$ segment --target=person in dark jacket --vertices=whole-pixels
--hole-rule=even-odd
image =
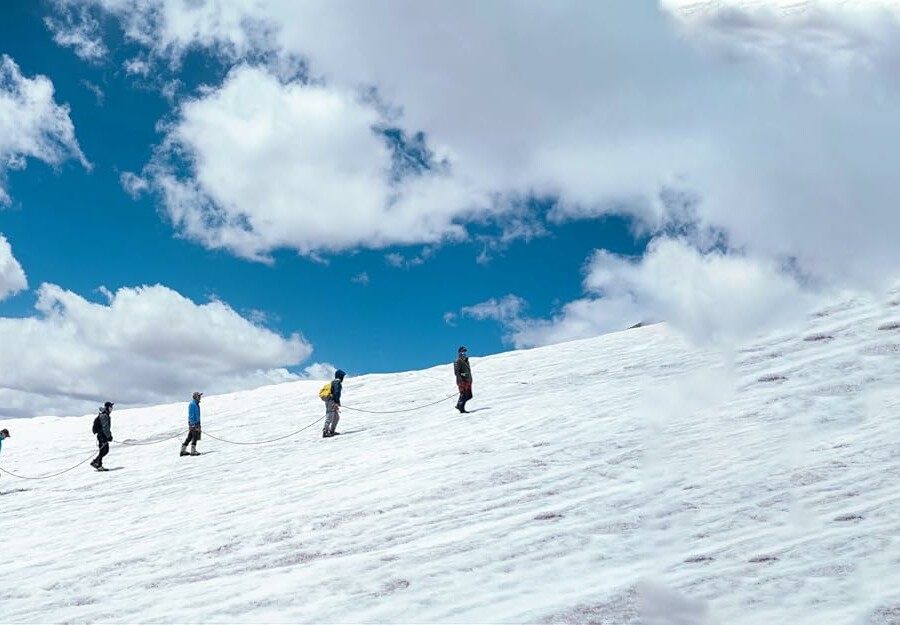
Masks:
[[[454,365],[454,371],[459,392],[459,398],[456,407],[460,413],[464,413],[468,412],[465,408],[465,403],[473,397],[472,386],[472,375],[467,353],[467,349],[464,345],[458,348],[458,355]]]
[[[340,433],[335,431],[340,418],[339,411],[341,404],[342,383],[345,376],[345,372],[339,369],[335,373],[335,377],[331,384],[331,393],[325,398],[326,406],[326,414],[323,432],[323,438],[331,437]]]
[[[109,470],[102,466],[102,461],[109,451],[109,443],[114,439],[111,430],[111,411],[114,404],[108,401],[99,409],[99,413],[95,421],[95,427],[99,449],[98,456],[89,464],[99,471],[105,471]]]
[[[10,435],[8,429],[3,428],[5,429],[0,430],[0,449],[2,449],[2,441],[10,437]]]
[[[180,456],[196,456],[201,454],[196,449],[196,444],[201,438],[201,418],[200,403],[203,393],[199,392],[194,392],[192,396],[192,401],[189,405],[188,423],[189,427],[189,431],[186,438],[181,447]],[[191,444],[191,450],[188,454],[187,449],[188,444]]]

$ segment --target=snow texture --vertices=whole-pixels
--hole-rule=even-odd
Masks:
[[[549,347],[472,359],[475,395],[469,415],[455,412],[452,399],[417,411],[375,415],[348,409],[403,410],[433,402],[454,391],[450,364],[416,372],[346,378],[340,437],[321,439],[320,423],[278,443],[232,446],[210,436],[251,443],[292,433],[324,414],[317,381],[299,381],[203,399],[204,429],[200,458],[177,456],[186,423],[187,403],[113,412],[116,441],[106,461],[110,473],[96,473],[86,464],[53,479],[24,481],[4,473],[0,490],[3,565],[0,569],[0,622],[109,622],[597,623],[606,625],[821,624],[883,625],[900,623],[899,549],[900,499],[896,493],[900,453],[893,412],[900,401],[900,303],[856,299],[817,312],[802,331],[768,335],[726,356],[693,348],[665,324]],[[17,474],[36,475],[60,471],[92,456],[91,415],[78,418],[45,417],[5,421],[14,437],[4,442],[0,466]]]

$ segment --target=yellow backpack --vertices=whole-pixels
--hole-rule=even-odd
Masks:
[[[328,382],[325,386],[323,386],[319,393],[319,397],[324,401],[328,399],[331,395],[332,389],[332,382]]]

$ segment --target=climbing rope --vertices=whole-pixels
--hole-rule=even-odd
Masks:
[[[349,410],[373,414],[393,414],[413,411],[436,405],[454,397],[457,397],[457,392],[429,404],[422,405],[411,408],[398,410],[386,411],[377,411],[358,408],[342,405],[341,407]]]
[[[71,467],[57,473],[40,476],[27,476],[19,475],[1,467],[0,466],[0,471],[8,474],[19,479],[36,480],[46,479],[59,476],[70,471],[93,459],[93,453],[91,456]]]
[[[216,440],[226,443],[240,445],[254,445],[265,444],[281,440],[292,437],[306,430],[324,419],[324,415],[300,429],[292,433],[272,439],[263,441],[243,442],[227,440],[206,432],[204,434]]]

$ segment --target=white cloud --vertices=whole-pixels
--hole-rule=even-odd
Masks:
[[[457,314],[453,312],[445,312],[442,318],[445,324],[452,326],[455,326],[457,317]]]
[[[505,339],[517,348],[526,348],[553,344],[596,336],[625,329],[636,323],[643,313],[637,303],[626,298],[615,298],[605,299],[585,298],[570,302],[564,305],[559,313],[551,319],[519,319],[506,323],[507,331]]]
[[[87,61],[96,62],[106,57],[108,50],[103,41],[101,24],[92,13],[90,5],[85,3],[79,3],[74,0],[57,0],[57,8],[65,8],[44,20],[46,26],[53,36],[54,42],[61,46],[72,48],[77,56]]]
[[[361,273],[353,277],[352,281],[355,283],[360,284],[364,286],[368,285],[370,282],[370,278],[367,272],[361,272]]]
[[[461,308],[461,314],[478,320],[491,319],[505,322],[518,319],[526,304],[525,300],[515,295],[510,294],[498,299],[492,298],[484,302]]]
[[[102,89],[96,84],[90,81],[84,79],[79,82],[94,95],[98,106],[103,106],[105,98],[105,95]]]
[[[335,366],[329,363],[315,363],[304,368],[303,373],[306,378],[324,380],[333,379],[336,368]]]
[[[703,254],[683,239],[661,238],[653,241],[641,259],[624,258],[601,250],[595,252],[587,265],[584,285],[586,296],[564,305],[559,313],[548,320],[524,318],[521,314],[523,303],[513,295],[499,301],[494,300],[472,307],[479,313],[470,316],[500,320],[508,330],[507,339],[517,347],[529,347],[557,343],[625,329],[639,322],[665,321],[698,343],[715,344],[726,348],[766,330],[800,321],[820,300],[804,290],[794,277],[783,268],[765,259],[713,250]]]
[[[633,302],[641,312],[641,318],[628,321],[664,320],[686,333],[696,341],[729,344],[752,336],[764,330],[800,320],[815,305],[817,298],[805,292],[794,276],[778,265],[765,259],[717,251],[702,253],[683,240],[662,237],[652,242],[644,256],[638,262],[598,250],[590,262],[584,283],[587,291],[620,302]]]
[[[519,297],[511,294],[499,299],[492,298],[482,303],[462,308],[459,314],[480,320],[493,320],[501,323],[505,331],[504,340],[518,349],[554,344],[598,335],[624,329],[635,323],[644,313],[636,302],[625,297],[599,299],[590,297],[568,303],[551,319],[530,318],[523,314],[528,302]]]
[[[760,61],[788,72],[797,80],[824,80],[823,66],[843,71],[892,72],[891,68],[900,58],[897,39],[900,34],[900,4],[895,0],[866,0],[862,2],[848,2],[844,0],[721,0],[715,3],[702,3],[695,0],[661,0],[661,5],[676,21],[682,32],[694,42],[730,58]]]
[[[303,219],[274,217],[271,207],[292,194],[262,186],[264,210],[248,207],[244,191],[229,188],[216,203],[204,177],[214,168],[199,160],[197,178],[167,189],[168,206],[190,234],[207,218],[215,223],[203,243],[259,258],[274,246],[330,250],[404,242],[397,234],[410,230],[409,243],[463,235],[462,225],[478,217],[460,208],[473,198],[558,197],[557,219],[579,219],[612,213],[635,215],[651,231],[665,228],[670,215],[659,191],[664,187],[686,187],[699,193],[695,214],[700,226],[721,230],[733,247],[774,263],[785,256],[822,281],[880,286],[900,260],[893,234],[900,226],[891,156],[900,140],[900,95],[894,70],[900,57],[896,2],[789,2],[782,0],[647,3],[624,0],[605,2],[365,3],[268,0],[185,2],[178,0],[94,0],[119,18],[129,39],[145,44],[151,58],[177,59],[193,46],[213,49],[237,60],[262,50],[280,58],[305,58],[313,75],[328,82],[323,92],[339,100],[362,86],[374,85],[402,128],[426,133],[428,145],[449,164],[445,177],[426,177],[418,190],[403,190],[396,211],[380,210],[390,193],[375,172],[387,167],[386,158],[361,130],[368,110],[358,103],[337,105],[333,116],[316,120],[341,130],[325,152],[323,181],[351,183],[337,194],[357,219],[348,232],[335,234]],[[197,159],[209,154],[210,146],[193,138],[183,146]],[[350,160],[353,177],[338,176],[349,144],[359,149]],[[263,88],[256,106],[291,100]],[[693,42],[726,51],[722,56],[699,53]],[[210,115],[230,124],[234,115],[208,107]],[[313,93],[307,87],[281,86],[283,93]],[[197,105],[225,101],[215,93]],[[361,205],[346,201],[363,188]],[[287,130],[296,142],[304,135]],[[293,128],[291,116],[279,116]]]
[[[0,233],[0,301],[27,288],[27,280],[26,275],[18,260],[14,257],[11,246],[6,238]]]
[[[52,284],[43,284],[38,291],[37,314],[27,318],[0,318],[0,367],[5,373],[0,384],[0,414],[81,413],[95,409],[97,401],[108,398],[121,404],[146,404],[177,400],[188,391],[201,388],[208,392],[226,392],[296,379],[286,368],[307,358],[313,349],[302,337],[296,334],[286,337],[249,322],[220,300],[198,305],[174,291],[159,285],[120,289],[114,293],[106,292],[108,303],[94,303]]]
[[[17,65],[10,57],[3,55],[0,59],[0,204],[7,204],[12,200],[4,187],[5,170],[25,168],[26,158],[36,158],[52,165],[57,165],[69,158],[76,158],[86,167],[90,166],[81,151],[75,136],[74,126],[69,116],[68,106],[55,104],[53,83],[44,76],[29,78],[23,76]]]
[[[123,172],[120,176],[120,183],[123,188],[132,198],[136,199],[143,193],[149,189],[149,184],[146,179],[131,172]]]
[[[148,76],[152,70],[152,67],[150,63],[144,59],[140,58],[133,58],[125,61],[123,65],[127,75],[144,76]]]
[[[435,247],[425,247],[418,256],[406,257],[401,254],[394,252],[385,255],[385,260],[387,264],[393,267],[409,269],[418,266],[423,265],[435,252]]]
[[[454,219],[472,209],[477,198],[440,175],[422,176],[395,184],[390,183],[391,153],[385,141],[372,128],[382,121],[378,110],[349,91],[295,82],[283,83],[265,69],[241,65],[233,70],[223,85],[183,104],[153,164],[147,168],[144,176],[161,195],[169,217],[182,233],[210,248],[224,248],[246,258],[265,260],[274,248],[293,248],[306,255],[365,246],[376,248],[396,243],[425,243],[464,235]],[[184,178],[180,168],[186,159],[191,173]]]

